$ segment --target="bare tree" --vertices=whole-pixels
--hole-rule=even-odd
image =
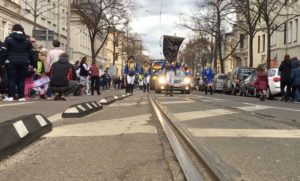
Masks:
[[[95,61],[97,56],[104,45],[107,39],[109,34],[113,29],[114,27],[118,27],[123,21],[122,20],[127,18],[132,9],[131,9],[133,1],[131,0],[83,0],[81,1],[74,1],[72,4],[72,8],[76,11],[80,18],[81,23],[88,29],[91,46],[92,59]]]
[[[260,13],[257,13],[252,10],[256,7],[253,0],[233,0],[233,4],[236,11],[237,16],[235,21],[233,21],[234,25],[235,26],[240,30],[248,35],[249,43],[248,41],[249,55],[249,66],[253,68],[253,40],[258,30],[257,26],[260,18]],[[257,12],[261,12],[261,9],[257,9]],[[260,8],[262,7],[258,7],[256,8]],[[240,36],[243,37],[245,36]]]
[[[33,27],[33,31],[36,30],[37,24],[37,18],[43,14],[44,14],[47,12],[51,11],[55,9],[59,6],[61,6],[64,2],[65,1],[53,0],[55,1],[50,3],[48,0],[22,0],[24,3],[25,7],[25,11],[33,16],[34,25]]]
[[[253,3],[254,6],[253,11],[254,11],[258,14],[260,14],[263,21],[263,23],[260,23],[258,29],[266,32],[267,44],[267,67],[270,68],[271,60],[271,37],[275,31],[279,30],[281,28],[289,21],[293,19],[298,16],[299,16],[299,11],[298,13],[295,9],[294,11],[293,5],[289,5],[289,1],[285,0],[254,0]]]
[[[234,13],[234,9],[230,0],[207,0],[202,4],[198,4],[199,9],[199,13],[195,14],[192,18],[192,21],[195,23],[191,26],[183,23],[183,26],[191,29],[198,32],[210,35],[212,40],[210,41],[214,43],[213,54],[214,64],[216,68],[217,63],[217,59],[219,59],[222,73],[224,72],[224,62],[230,55],[223,57],[223,45],[222,45],[224,33],[225,33],[227,28],[226,24],[230,15]],[[237,48],[238,42],[236,46]],[[205,11],[202,10],[205,9]]]

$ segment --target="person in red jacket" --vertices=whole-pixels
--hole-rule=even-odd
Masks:
[[[100,90],[99,81],[99,69],[96,64],[94,60],[90,68],[89,69],[91,77],[91,94],[94,95],[94,94],[95,89],[98,95],[100,95],[101,94],[99,88]]]
[[[261,65],[258,65],[257,70],[257,75],[255,84],[256,86],[256,90],[259,94],[260,95],[259,98],[261,101],[265,101],[266,95],[266,91],[268,87],[268,77],[266,73],[265,68],[263,64],[259,64]]]

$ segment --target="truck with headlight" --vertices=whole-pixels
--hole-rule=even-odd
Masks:
[[[186,76],[186,75],[182,70],[178,69],[176,70],[176,74],[174,82],[174,91],[178,91],[182,93],[182,94],[187,93],[185,94],[190,94],[191,89],[191,85],[192,81],[190,76]],[[166,89],[166,77],[164,73],[162,71],[157,77],[155,81],[155,91],[156,93],[160,93]]]

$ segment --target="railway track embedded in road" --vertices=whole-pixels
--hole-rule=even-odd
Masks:
[[[150,95],[149,98],[152,106],[168,139],[171,146],[182,169],[185,176],[188,181],[217,180],[240,180],[239,176],[236,176],[236,174],[227,174],[231,171],[225,171],[225,173],[216,165],[214,165],[215,161],[206,153],[199,150],[184,130],[174,121],[172,121],[172,117],[152,95]]]

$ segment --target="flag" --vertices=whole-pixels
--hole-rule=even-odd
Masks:
[[[176,61],[178,52],[181,45],[184,39],[184,38],[172,36],[167,36],[165,35],[163,39],[163,53],[166,60],[170,62]]]

